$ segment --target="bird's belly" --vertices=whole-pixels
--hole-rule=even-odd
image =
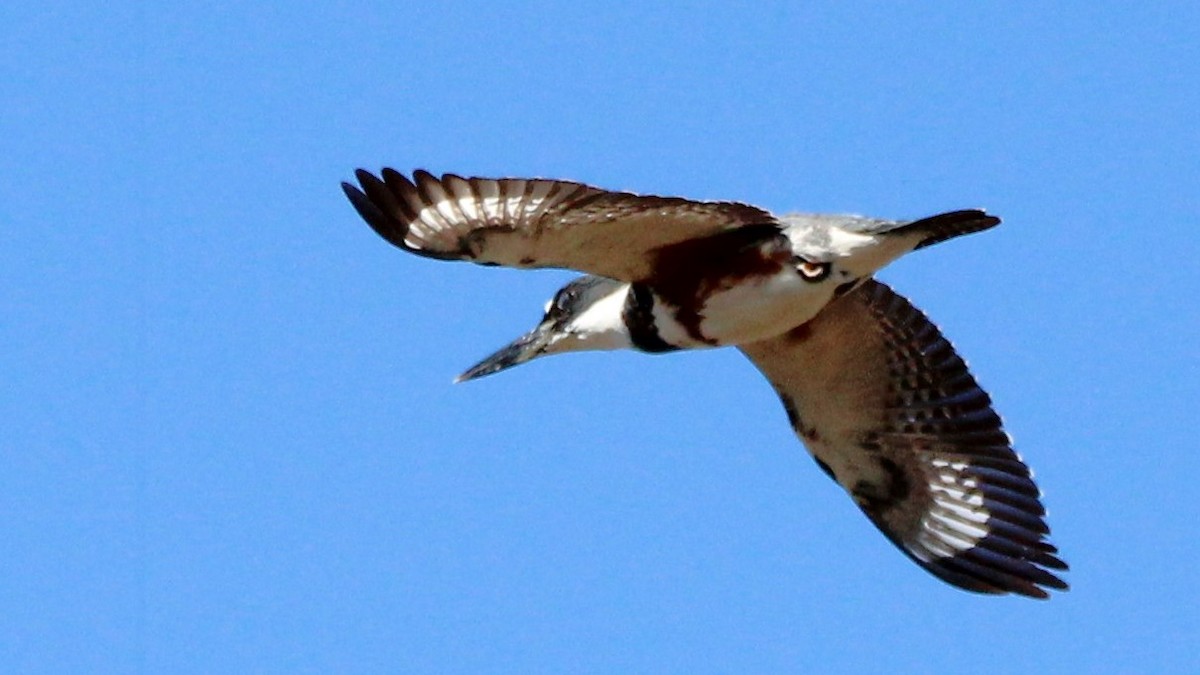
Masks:
[[[699,311],[701,318],[699,325],[702,335],[721,345],[742,344],[776,336],[812,319],[832,298],[832,291],[824,284],[815,284],[805,281],[790,269],[772,275],[744,280],[727,288],[721,288],[707,297]]]

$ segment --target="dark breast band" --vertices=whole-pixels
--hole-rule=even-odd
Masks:
[[[639,283],[633,283],[627,296],[622,315],[622,319],[628,328],[633,346],[638,350],[650,353],[659,353],[675,351],[681,348],[665,342],[660,335],[655,324],[653,311],[654,303],[654,296],[647,287]]]

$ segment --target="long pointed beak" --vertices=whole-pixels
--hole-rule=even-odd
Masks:
[[[529,361],[546,353],[546,349],[555,341],[555,333],[550,325],[544,323],[471,367],[456,378],[454,382],[459,383],[494,374]]]

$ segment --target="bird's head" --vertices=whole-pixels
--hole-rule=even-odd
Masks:
[[[630,284],[598,276],[585,276],[574,280],[559,290],[547,304],[541,322],[532,330],[470,368],[456,378],[455,382],[462,382],[493,374],[541,356],[577,351],[622,349],[632,346],[628,330],[621,318]]]
[[[838,273],[835,278],[866,278],[896,259],[911,251],[956,237],[988,229],[998,224],[1001,220],[980,210],[964,210],[944,213],[914,221],[892,221],[848,215],[793,215],[784,217],[795,253],[814,266],[814,274],[831,268]]]

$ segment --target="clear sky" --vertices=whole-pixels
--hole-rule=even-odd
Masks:
[[[1090,2],[1067,3],[662,3],[464,3],[452,10],[435,3],[5,3],[0,15],[0,663],[3,673],[411,672],[416,673],[1129,672],[1185,672],[1200,660],[1196,418],[1200,387],[1200,10],[1194,2]],[[935,319],[972,364],[1042,486],[1072,588],[1046,602],[972,595],[944,585],[900,555],[806,456],[771,390],[735,350],[656,356],[621,353],[557,356],[478,382],[452,386],[453,375],[532,326],[567,272],[517,272],[417,259],[388,246],[357,217],[338,188],[357,166],[484,175],[542,175],[649,193],[747,201],[774,210],[847,211],[900,218],[981,205],[1005,218],[1000,228],[912,254],[879,275]]]

